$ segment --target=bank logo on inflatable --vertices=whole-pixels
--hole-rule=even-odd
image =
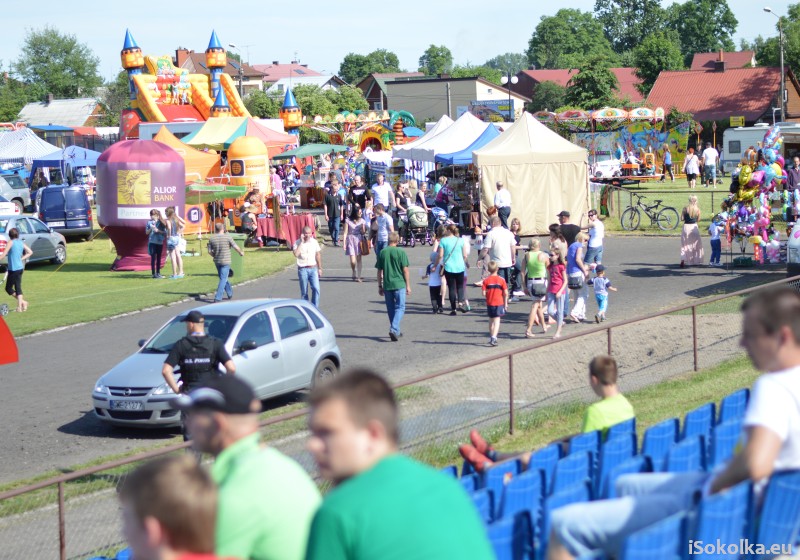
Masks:
[[[244,175],[245,170],[245,166],[243,160],[235,160],[231,162],[231,175],[236,177],[240,177]]]
[[[117,175],[118,194],[117,201],[119,206],[126,206],[147,205],[151,204],[151,174],[149,170],[118,170]]]

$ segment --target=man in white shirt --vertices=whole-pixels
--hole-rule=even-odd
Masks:
[[[320,288],[319,279],[322,275],[321,248],[317,240],[313,237],[311,227],[305,226],[302,231],[301,238],[296,241],[293,246],[293,253],[296,258],[296,262],[298,269],[298,278],[300,286],[301,298],[311,302],[315,307],[319,307],[320,295]],[[311,296],[310,301],[308,291],[310,286],[311,292]]]
[[[589,226],[588,227],[589,236],[588,247],[584,258],[584,262],[587,266],[593,264],[601,264],[603,254],[604,224],[599,218],[597,210],[591,209],[588,213]]]
[[[710,184],[716,189],[716,171],[719,159],[719,154],[717,150],[713,148],[710,142],[707,142],[704,150],[702,153],[705,181],[706,187]]]
[[[494,205],[497,209],[499,218],[503,228],[509,229],[508,224],[508,219],[510,215],[511,207],[511,196],[508,190],[504,188],[504,185],[502,181],[497,181],[496,186],[497,192],[494,198]]]
[[[742,304],[743,322],[741,342],[754,366],[764,372],[754,384],[743,422],[744,442],[731,460],[712,473],[656,473],[624,475],[617,480],[618,499],[604,500],[567,506],[554,512],[551,519],[552,532],[547,556],[549,560],[569,559],[602,549],[608,555],[618,557],[626,537],[673,514],[692,508],[695,493],[701,489],[704,495],[718,493],[747,480],[753,481],[757,504],[773,471],[800,469],[800,319],[800,295],[788,285],[777,289],[759,291]]]
[[[371,186],[372,190],[373,201],[374,207],[381,203],[387,211],[394,206],[394,193],[390,185],[384,181],[384,174],[378,174],[376,178],[376,183]]]
[[[495,260],[498,264],[498,275],[505,279],[510,286],[512,273],[516,260],[516,241],[513,233],[501,226],[501,219],[497,216],[493,216],[491,220],[491,229],[486,235],[483,243],[482,256],[488,254],[490,260]]]

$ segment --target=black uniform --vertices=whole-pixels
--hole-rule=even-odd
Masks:
[[[211,336],[188,335],[179,340],[172,348],[165,362],[174,368],[179,365],[182,384],[182,392],[186,393],[200,385],[212,376],[220,374],[219,365],[224,363],[231,359],[221,340]]]

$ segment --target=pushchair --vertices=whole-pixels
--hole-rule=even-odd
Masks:
[[[422,244],[428,243],[429,245],[433,245],[433,237],[428,227],[428,213],[422,208],[412,204],[407,210],[404,218],[403,231],[404,235],[403,237],[404,245],[413,247],[418,242]]]
[[[446,210],[438,207],[432,207],[431,210],[433,218],[433,222],[432,226],[434,232],[437,231],[440,226],[446,227],[450,225],[456,223],[450,219]]]

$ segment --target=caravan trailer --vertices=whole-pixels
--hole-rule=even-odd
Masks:
[[[723,134],[723,149],[721,166],[725,173],[730,173],[735,170],[741,161],[746,150],[751,146],[757,149],[770,128],[768,123],[760,123],[750,127],[739,127],[726,129]],[[783,138],[782,154],[787,160],[792,156],[800,152],[800,123],[777,123],[780,127]]]

